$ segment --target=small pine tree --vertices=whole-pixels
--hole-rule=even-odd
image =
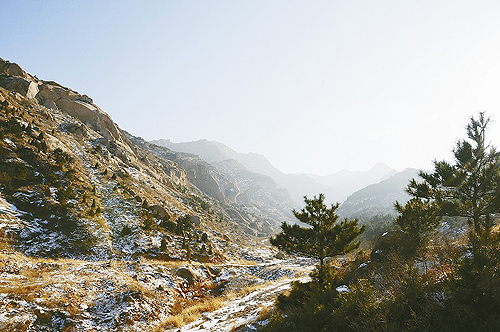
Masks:
[[[291,226],[283,223],[281,227],[283,231],[271,239],[271,244],[284,251],[303,254],[307,256],[319,259],[320,263],[320,271],[322,271],[325,257],[349,253],[359,247],[359,242],[355,239],[365,230],[365,226],[358,227],[358,221],[345,219],[338,224],[337,221],[339,217],[335,212],[339,205],[338,203],[328,208],[324,202],[325,196],[320,194],[312,199],[304,198],[306,205],[300,212],[293,210],[294,216],[302,222],[312,226],[309,228],[305,228],[298,225]]]
[[[395,222],[400,228],[405,236],[408,244],[406,249],[410,257],[414,256],[419,248],[422,248],[426,243],[426,241],[429,236],[440,224],[441,218],[438,214],[438,207],[432,201],[416,198],[412,198],[403,206],[397,202],[395,204],[395,208],[399,215],[396,219]]]
[[[201,237],[201,241],[205,243],[208,241],[208,235],[204,232]]]

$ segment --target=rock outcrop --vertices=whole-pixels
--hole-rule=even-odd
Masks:
[[[103,136],[106,144],[116,148],[117,155],[124,160],[130,161],[137,159],[132,149],[118,127],[112,120],[110,116],[93,103],[92,99],[86,95],[81,94],[52,81],[45,81],[39,80],[35,77],[28,74],[18,65],[4,60],[0,58],[0,86],[8,90],[17,92],[22,96],[30,99],[49,109],[59,109],[65,112],[84,123]]]

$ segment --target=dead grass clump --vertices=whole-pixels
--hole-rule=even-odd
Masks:
[[[219,297],[208,297],[203,300],[199,300],[191,302],[179,301],[175,302],[173,306],[171,311],[172,315],[167,318],[162,324],[161,328],[171,326],[176,327],[180,327],[184,325],[194,321],[201,317],[201,314],[205,312],[211,312],[216,310],[222,307],[225,302],[223,298]]]
[[[263,306],[260,312],[259,313],[258,320],[261,321],[265,320],[271,317],[271,316],[273,312],[273,307],[271,306]]]

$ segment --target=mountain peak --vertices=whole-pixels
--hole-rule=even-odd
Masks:
[[[369,170],[372,171],[389,171],[394,170],[391,167],[386,164],[382,162],[378,162]]]

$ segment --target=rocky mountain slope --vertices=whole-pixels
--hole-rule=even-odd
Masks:
[[[337,210],[340,216],[345,217],[367,219],[376,215],[385,214],[395,215],[394,204],[397,201],[403,204],[407,202],[410,197],[405,191],[410,179],[418,177],[418,169],[408,168],[403,171],[397,173],[378,183],[372,184],[355,192],[347,198],[345,202]]]
[[[256,263],[272,259],[276,252],[268,249],[259,252],[261,241],[256,235],[268,235],[280,224],[281,212],[261,207],[251,199],[262,194],[250,184],[246,187],[236,181],[237,173],[230,179],[217,168],[194,156],[179,153],[146,142],[123,131],[89,97],[55,82],[41,80],[23,71],[19,65],[0,59],[0,330],[152,330],[156,328],[168,328],[170,316],[175,308],[187,307],[224,292],[225,286],[237,276],[242,288],[256,285],[296,273],[269,267],[252,268]],[[240,263],[242,271],[233,274],[227,274],[229,261]]]

